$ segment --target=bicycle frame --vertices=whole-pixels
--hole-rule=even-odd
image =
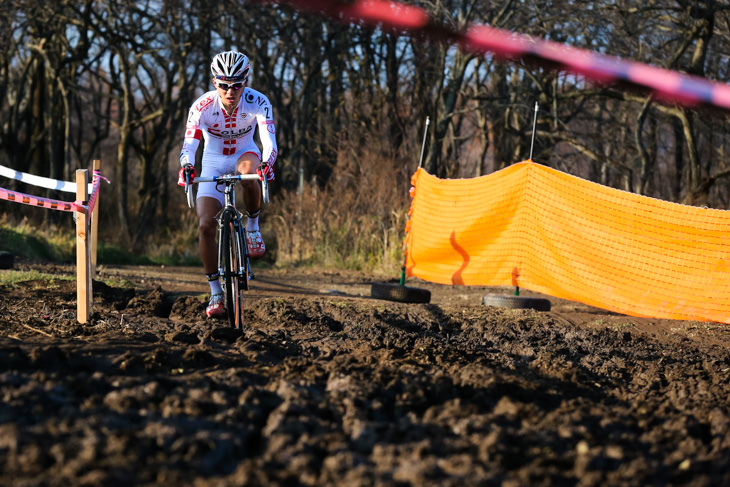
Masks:
[[[262,196],[262,202],[267,205],[270,201],[268,183],[265,177],[261,177],[256,174],[247,174],[243,175],[237,174],[228,174],[219,176],[202,178],[202,177],[195,178],[192,184],[203,183],[222,183],[224,184],[229,181],[236,182],[247,180],[257,180],[261,182]],[[189,177],[186,173],[185,180],[185,189],[188,205],[190,208],[194,208],[195,204],[195,199],[192,191],[190,191],[190,184]]]
[[[218,271],[223,280],[224,293],[226,297],[226,310],[231,326],[239,329],[243,329],[243,308],[241,290],[248,290],[248,280],[254,277],[251,272],[244,227],[241,221],[242,215],[235,206],[235,188],[237,183],[243,180],[260,180],[262,187],[262,199],[265,203],[269,203],[268,186],[266,179],[254,174],[238,175],[230,174],[213,177],[195,178],[191,183],[212,183],[225,185],[224,196],[224,206],[215,217],[218,224]],[[194,204],[187,174],[185,189],[187,195],[188,205],[192,208]]]

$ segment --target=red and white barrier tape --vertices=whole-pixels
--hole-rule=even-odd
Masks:
[[[19,171],[0,165],[0,175],[8,178],[17,180],[27,184],[48,189],[66,192],[75,193],[77,189],[77,186],[75,182],[63,181],[47,178],[26,173]],[[92,184],[89,184],[88,192],[92,192]]]
[[[101,179],[109,181],[100,175],[99,171],[94,170],[93,190],[87,205],[81,201],[68,202],[34,196],[18,192],[8,190],[0,187],[0,200],[6,200],[24,204],[62,211],[84,213],[89,214],[94,208],[98,195]]]
[[[29,205],[36,206],[63,211],[78,211],[85,212],[83,205],[78,205],[79,202],[68,202],[38,197],[18,192],[7,190],[0,187],[0,199]]]
[[[93,170],[93,188],[90,195],[88,203],[88,209],[89,213],[94,210],[99,191],[101,179],[109,183],[108,179],[100,175],[100,170]]]
[[[484,53],[489,52],[498,57],[513,60],[523,59],[581,75],[601,85],[619,84],[623,86],[653,93],[660,101],[667,101],[690,107],[705,105],[730,110],[730,86],[725,84],[633,61],[629,61],[520,34],[481,25],[472,25],[463,33],[446,26],[435,23],[424,9],[392,1],[376,0],[357,0],[346,3],[334,0],[260,0],[265,3],[281,3],[290,5],[302,11],[321,14],[343,22],[361,21],[369,25],[377,25],[411,34],[422,33],[436,39],[451,42],[473,52]]]

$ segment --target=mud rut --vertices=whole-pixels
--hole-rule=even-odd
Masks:
[[[29,282],[0,290],[0,485],[27,486],[299,486],[707,486],[730,485],[730,338],[727,325],[643,320],[604,313],[567,302],[556,303],[550,313],[492,308],[478,304],[480,289],[469,291],[433,286],[434,302],[426,305],[406,305],[366,298],[369,276],[263,271],[246,304],[247,329],[243,334],[203,319],[204,287],[182,272],[108,270],[101,277],[120,279],[118,286],[95,282],[93,323],[83,327],[76,323],[74,282]]]

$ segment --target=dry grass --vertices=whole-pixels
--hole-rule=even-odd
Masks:
[[[273,229],[277,244],[277,264],[314,264],[332,267],[393,273],[397,272],[403,261],[403,246],[406,217],[410,204],[408,194],[410,174],[394,171],[395,162],[382,159],[373,153],[359,158],[341,158],[327,187],[322,190],[314,186],[306,186],[301,194],[294,192],[281,195],[268,212],[269,224]]]
[[[348,148],[337,153],[337,161],[326,186],[322,188],[315,184],[307,184],[300,193],[295,190],[279,193],[265,210],[261,223],[271,258],[276,266],[315,265],[332,268],[350,269],[397,275],[403,262],[406,217],[411,203],[408,193],[412,173],[415,168],[413,163],[380,153],[383,148],[353,149],[348,141]],[[181,197],[172,212],[176,216],[140,240],[140,248],[133,250],[119,234],[119,226],[109,218],[100,226],[99,245],[99,263],[148,263],[200,265],[198,245],[197,218],[194,210],[188,209]],[[73,262],[75,254],[75,237],[70,217],[58,228],[0,214],[0,247],[26,259]],[[106,199],[105,205],[113,205],[112,199]]]

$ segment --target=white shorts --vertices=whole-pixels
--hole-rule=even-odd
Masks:
[[[204,152],[202,160],[200,177],[211,177],[235,173],[237,160],[245,153],[253,153],[261,160],[261,155],[260,151],[256,145],[252,144],[243,151],[230,155],[225,156],[220,154],[215,154],[211,155]],[[208,197],[216,199],[223,205],[224,203],[224,186],[206,182],[197,184],[197,188],[196,199],[203,197]]]

